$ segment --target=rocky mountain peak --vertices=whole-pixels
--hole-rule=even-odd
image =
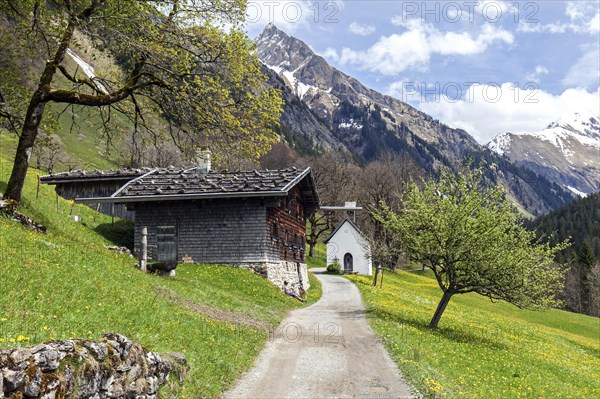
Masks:
[[[293,71],[299,68],[303,63],[312,58],[315,54],[306,43],[296,38],[290,36],[281,30],[273,23],[269,23],[262,32],[256,39],[257,49],[259,57],[263,63],[269,66],[273,66],[283,68],[289,71]]]
[[[467,132],[447,126],[404,102],[371,89],[352,77],[331,66],[324,58],[314,53],[306,43],[283,32],[273,24],[269,24],[256,40],[257,53],[272,84],[283,92],[285,103],[284,112],[281,118],[288,142],[294,144],[296,148],[313,147],[328,151],[338,151],[343,148],[357,159],[369,162],[388,152],[393,152],[406,157],[429,173],[439,169],[443,165],[453,168],[469,157],[479,157],[490,163],[501,162],[505,169],[500,173],[490,171],[496,181],[506,186],[508,192],[522,203],[533,213],[545,212],[567,201],[572,196],[556,187],[556,191],[547,180],[533,188],[527,181],[535,180],[525,172],[483,148]]]

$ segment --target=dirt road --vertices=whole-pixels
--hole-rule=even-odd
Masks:
[[[323,286],[323,295],[321,300],[312,306],[294,311],[278,328],[250,371],[244,375],[233,389],[225,393],[225,398],[413,398],[412,393],[385,350],[377,340],[364,315],[364,307],[358,290],[354,284],[344,278],[325,274],[315,272]]]

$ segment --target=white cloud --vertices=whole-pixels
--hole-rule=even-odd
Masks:
[[[339,60],[339,56],[337,51],[333,48],[329,47],[322,53],[322,55],[325,58],[333,61],[336,62]]]
[[[600,86],[600,48],[594,46],[586,51],[583,56],[579,58],[576,62],[570,69],[567,74],[563,79],[561,83],[566,86],[572,87],[574,86],[583,88],[594,89]]]
[[[482,1],[478,1],[475,10],[480,13],[481,13],[484,18],[491,20],[502,17],[502,16],[515,9],[513,6],[506,1],[500,0],[484,0]]]
[[[362,36],[368,36],[375,32],[376,28],[372,25],[361,24],[356,22],[352,22],[349,26],[348,29],[351,33]]]
[[[306,28],[313,24],[317,23],[321,25],[336,22],[339,17],[339,11],[344,8],[344,4],[342,0],[333,0],[327,3],[326,8],[324,4],[315,3],[310,0],[295,0],[291,1],[285,0],[280,1],[264,0],[251,0],[247,2],[246,21],[247,27],[251,30],[263,27],[269,23],[273,23],[279,28],[288,33],[293,33],[302,28]]]
[[[386,88],[385,94],[398,99],[405,101],[410,94],[415,91],[415,88],[411,86],[412,82],[409,78],[402,78],[392,83]]]
[[[421,110],[431,115],[452,127],[464,129],[482,144],[489,142],[497,133],[506,132],[538,131],[542,129],[561,115],[567,115],[574,112],[591,111],[600,115],[600,89],[590,93],[584,89],[568,89],[559,95],[554,95],[550,93],[532,88],[526,89],[513,87],[511,83],[503,83],[502,85],[492,86],[476,84],[466,89],[462,98],[458,101],[442,97],[439,102],[424,102],[418,105]]]
[[[590,33],[600,33],[600,12],[599,12],[595,14],[595,15],[589,23],[588,25],[588,29]]]
[[[560,33],[564,33],[568,31],[579,34],[586,34],[597,35],[600,31],[600,10],[598,1],[580,1],[568,1],[564,12],[570,21],[566,22],[557,22],[545,24],[535,23],[525,20],[520,23],[517,29],[521,32],[526,33],[535,32]]]
[[[549,71],[546,67],[541,65],[537,65],[534,71],[527,74],[526,74],[525,78],[526,82],[533,82],[537,84],[541,83],[541,77],[542,75],[546,75],[550,72]]]
[[[365,51],[358,51],[343,47],[339,61],[341,65],[350,64],[357,65],[359,69],[380,73],[389,76],[396,76],[405,69],[412,68],[423,70],[427,68],[432,54],[451,55],[468,55],[479,54],[486,51],[488,47],[495,43],[503,43],[512,44],[514,40],[512,33],[490,24],[483,24],[475,38],[469,32],[442,32],[433,26],[422,21],[413,19],[405,22],[398,17],[393,19],[394,24],[401,25],[407,29],[404,33],[380,37],[378,41]]]

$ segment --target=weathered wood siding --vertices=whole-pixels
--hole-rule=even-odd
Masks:
[[[109,197],[127,182],[126,180],[103,181],[58,183],[56,186],[56,191],[62,198],[73,200],[77,198]],[[134,220],[135,213],[127,210],[124,204],[100,203],[99,212],[110,216],[114,216],[125,220]],[[97,204],[92,203],[86,204],[96,210]]]
[[[148,227],[148,256],[150,260],[157,260],[158,240],[157,235],[160,227],[175,226],[176,236],[177,261],[182,261],[184,256],[191,257],[192,261],[198,263],[220,263],[224,264],[259,263],[278,261],[278,259],[268,259],[267,244],[270,240],[267,235],[266,218],[267,209],[265,202],[259,199],[235,200],[174,201],[142,203],[136,204],[135,250],[139,255],[142,227]]]
[[[306,222],[302,197],[299,189],[296,187],[290,191],[289,196],[280,198],[279,206],[267,209],[267,225],[270,238],[269,247],[269,253],[272,258],[278,256],[279,260],[304,263],[305,259]]]

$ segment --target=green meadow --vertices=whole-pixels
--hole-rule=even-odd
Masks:
[[[533,311],[523,310],[504,302],[491,303],[489,299],[473,294],[457,295],[452,298],[441,320],[439,331],[431,330],[428,326],[442,293],[431,273],[400,271],[396,274],[386,273],[382,289],[371,287],[372,277],[349,276],[358,286],[367,305],[370,323],[401,370],[412,384],[427,398],[504,399],[520,398],[543,399],[579,399],[600,397],[600,319],[558,310]]]
[[[94,219],[94,210],[59,198],[57,210],[54,188],[42,185],[36,199],[37,170],[31,168],[26,184],[20,211],[47,227],[47,234],[37,233],[0,213],[0,350],[49,341],[76,338],[99,339],[105,332],[117,332],[125,335],[154,351],[184,353],[189,363],[189,372],[183,386],[173,383],[161,389],[161,397],[193,398],[217,396],[232,385],[242,372],[248,369],[267,341],[270,331],[280,323],[290,310],[305,305],[282,294],[278,288],[251,272],[233,267],[208,265],[180,265],[174,278],[145,274],[133,267],[137,260],[107,250],[105,246],[114,244],[101,234],[111,230],[111,218],[100,214]],[[4,191],[11,168],[8,154],[12,154],[14,139],[0,135],[0,192]],[[320,285],[312,274],[308,303],[315,302],[320,295]],[[82,217],[79,223],[71,219],[71,213]]]

